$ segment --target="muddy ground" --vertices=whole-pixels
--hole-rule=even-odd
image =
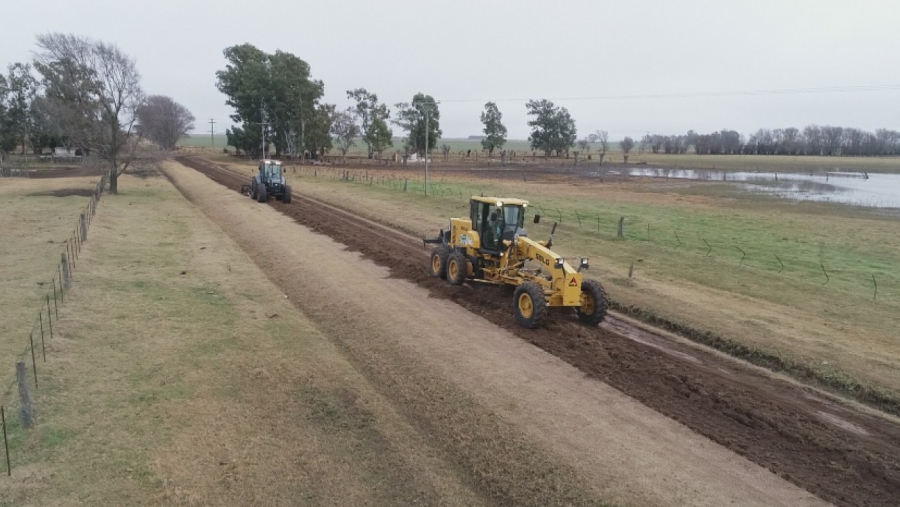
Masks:
[[[331,237],[391,270],[392,276],[415,282],[436,297],[450,299],[580,369],[589,377],[599,379],[663,414],[836,505],[895,505],[900,493],[900,427],[892,421],[836,401],[815,391],[774,377],[715,354],[668,340],[640,340],[640,331],[614,318],[598,328],[585,328],[564,312],[553,313],[542,328],[533,331],[518,327],[512,314],[510,289],[474,284],[456,288],[429,276],[426,269],[427,255],[421,244],[404,235],[310,199],[297,196],[292,204],[270,201],[270,205],[308,227]],[[225,186],[237,190],[246,178],[202,159],[182,157],[178,161],[200,171]]]

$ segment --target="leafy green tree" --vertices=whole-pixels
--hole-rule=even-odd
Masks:
[[[269,57],[270,82],[271,92],[266,108],[267,118],[272,133],[277,157],[287,149],[293,147],[291,156],[296,149],[303,145],[307,120],[315,116],[315,110],[324,92],[324,85],[322,81],[312,79],[310,67],[305,61],[290,53],[278,51]]]
[[[485,109],[481,114],[480,119],[484,126],[483,130],[485,137],[481,141],[483,148],[489,151],[489,156],[492,156],[495,149],[501,150],[506,141],[507,130],[502,121],[502,115],[494,102],[489,102],[485,104]]]
[[[426,135],[428,151],[434,149],[442,134],[439,123],[440,117],[440,112],[436,102],[433,97],[418,92],[410,103],[399,103],[395,105],[396,111],[393,123],[401,127],[407,134],[405,141],[405,146],[408,150],[425,156],[426,146]],[[426,132],[426,112],[428,116]]]
[[[327,152],[333,148],[331,133],[332,124],[336,109],[336,106],[332,104],[322,104],[315,107],[312,115],[306,123],[306,127],[307,133],[305,137],[305,146],[307,151],[318,156],[324,156]]]
[[[263,158],[261,146],[261,131],[257,125],[254,129],[251,124],[251,128],[245,129],[239,126],[234,126],[225,130],[227,144],[234,147],[241,152],[252,158]]]
[[[372,120],[368,130],[366,131],[364,139],[369,143],[368,146],[374,153],[377,158],[380,158],[383,151],[393,145],[393,133],[388,124],[387,118],[376,117]]]
[[[6,133],[4,137],[12,137],[7,142],[12,142],[16,146],[21,146],[24,154],[27,139],[31,128],[31,104],[37,92],[38,83],[31,71],[31,66],[27,64],[17,63],[8,66],[8,75],[6,79],[8,94],[6,101],[6,115],[7,127],[4,129]]]
[[[30,111],[31,122],[30,131],[28,137],[29,142],[35,155],[40,155],[44,148],[54,149],[58,146],[66,146],[66,139],[56,133],[60,130],[55,127],[55,119],[49,114],[48,107],[45,97],[37,95],[31,104]]]
[[[245,143],[253,130],[263,131],[260,126],[264,121],[265,100],[268,96],[269,86],[268,55],[249,43],[226,48],[223,53],[228,63],[224,71],[217,71],[217,89],[227,97],[226,105],[233,107],[235,111],[229,118],[236,123],[243,125],[240,129],[232,129],[233,135],[237,136],[236,142]],[[261,156],[263,148],[262,140],[258,138],[260,148],[252,149],[245,145],[243,149],[249,154]],[[240,144],[232,144],[230,139],[229,143],[242,150]]]
[[[556,107],[551,101],[544,99],[539,101],[531,100],[526,104],[527,115],[535,117],[527,123],[533,129],[529,138],[532,148],[544,152],[545,156],[549,156],[554,151],[557,155],[572,148],[577,138],[577,132],[574,121],[566,108]]]
[[[247,153],[260,156],[264,153],[268,153],[270,144],[274,144],[276,156],[280,156],[286,149],[292,152],[309,145],[307,138],[311,130],[316,128],[310,122],[321,121],[318,102],[324,93],[324,85],[321,81],[312,79],[310,67],[305,61],[290,53],[278,51],[270,55],[249,44],[227,47],[223,52],[227,62],[226,68],[217,72],[217,88],[228,97],[226,104],[233,107],[235,111],[230,118],[241,125],[240,132],[232,131],[237,141],[243,142]],[[250,150],[249,140],[255,136],[260,148]],[[322,143],[313,143],[320,147]]]
[[[352,108],[345,111],[337,111],[332,117],[330,132],[341,154],[344,163],[346,163],[346,154],[350,147],[354,146],[356,137],[360,135],[360,127],[356,125],[356,119],[354,115],[354,111]]]
[[[0,73],[0,162],[16,147],[15,137],[12,132],[13,128],[12,122],[8,118],[7,109],[6,104],[9,90],[5,76]]]
[[[362,138],[367,147],[368,158],[372,158],[375,153],[379,153],[388,147],[392,146],[392,132],[387,123],[390,113],[385,104],[379,104],[377,95],[369,92],[363,88],[352,90],[347,90],[347,97],[356,101],[354,112],[360,122]]]

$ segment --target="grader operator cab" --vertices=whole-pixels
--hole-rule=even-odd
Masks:
[[[258,174],[252,177],[250,185],[243,185],[241,189],[241,193],[247,193],[252,199],[256,199],[259,202],[265,202],[269,197],[273,196],[277,199],[285,203],[291,203],[291,187],[287,184],[280,161],[266,159],[259,162]]]
[[[550,307],[565,307],[574,308],[579,319],[590,325],[596,325],[604,319],[608,304],[606,293],[598,282],[584,279],[581,270],[589,268],[588,259],[581,258],[577,269],[551,250],[556,223],[547,241],[537,241],[527,237],[524,225],[528,202],[518,199],[473,196],[470,201],[470,218],[451,218],[447,229],[442,229],[436,239],[424,239],[424,244],[437,244],[431,254],[431,269],[433,276],[447,279],[450,284],[458,285],[469,279],[495,284],[514,286],[514,310],[518,323],[527,328],[534,328],[538,326]],[[533,223],[539,223],[541,217],[536,213]]]

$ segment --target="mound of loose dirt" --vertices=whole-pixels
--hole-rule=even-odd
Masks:
[[[813,391],[771,377],[711,353],[669,341],[652,345],[606,329],[581,326],[566,312],[553,312],[540,329],[526,330],[517,325],[512,313],[512,297],[509,288],[478,285],[455,287],[430,276],[427,270],[427,251],[407,237],[323,203],[299,197],[288,205],[273,200],[270,204],[307,227],[327,235],[391,270],[392,275],[425,286],[434,297],[450,299],[600,380],[830,502],[844,506],[873,505],[894,506],[900,495],[900,427],[892,422],[816,396]],[[178,161],[201,172],[236,191],[246,178],[201,159],[179,156]]]

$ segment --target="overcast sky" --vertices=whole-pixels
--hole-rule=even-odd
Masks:
[[[189,108],[197,118],[197,131],[208,130],[211,117],[223,133],[231,112],[215,87],[215,71],[224,67],[223,48],[247,42],[269,53],[279,49],[296,54],[311,65],[313,76],[325,82],[325,100],[347,107],[346,90],[363,86],[389,104],[409,100],[419,90],[440,100],[444,138],[480,134],[479,114],[486,100],[497,101],[512,139],[528,137],[524,101],[513,99],[550,98],[571,111],[581,136],[602,128],[614,139],[649,132],[666,134],[731,128],[746,134],[758,128],[834,124],[873,130],[880,127],[900,129],[900,0],[646,0],[642,1],[360,0],[327,1],[217,0],[44,0],[22,4],[0,29],[0,65],[31,59],[37,33],[55,31],[85,35],[114,43],[136,59],[146,92],[169,95]],[[578,97],[611,97],[855,86],[897,84],[888,91],[569,100]]]

